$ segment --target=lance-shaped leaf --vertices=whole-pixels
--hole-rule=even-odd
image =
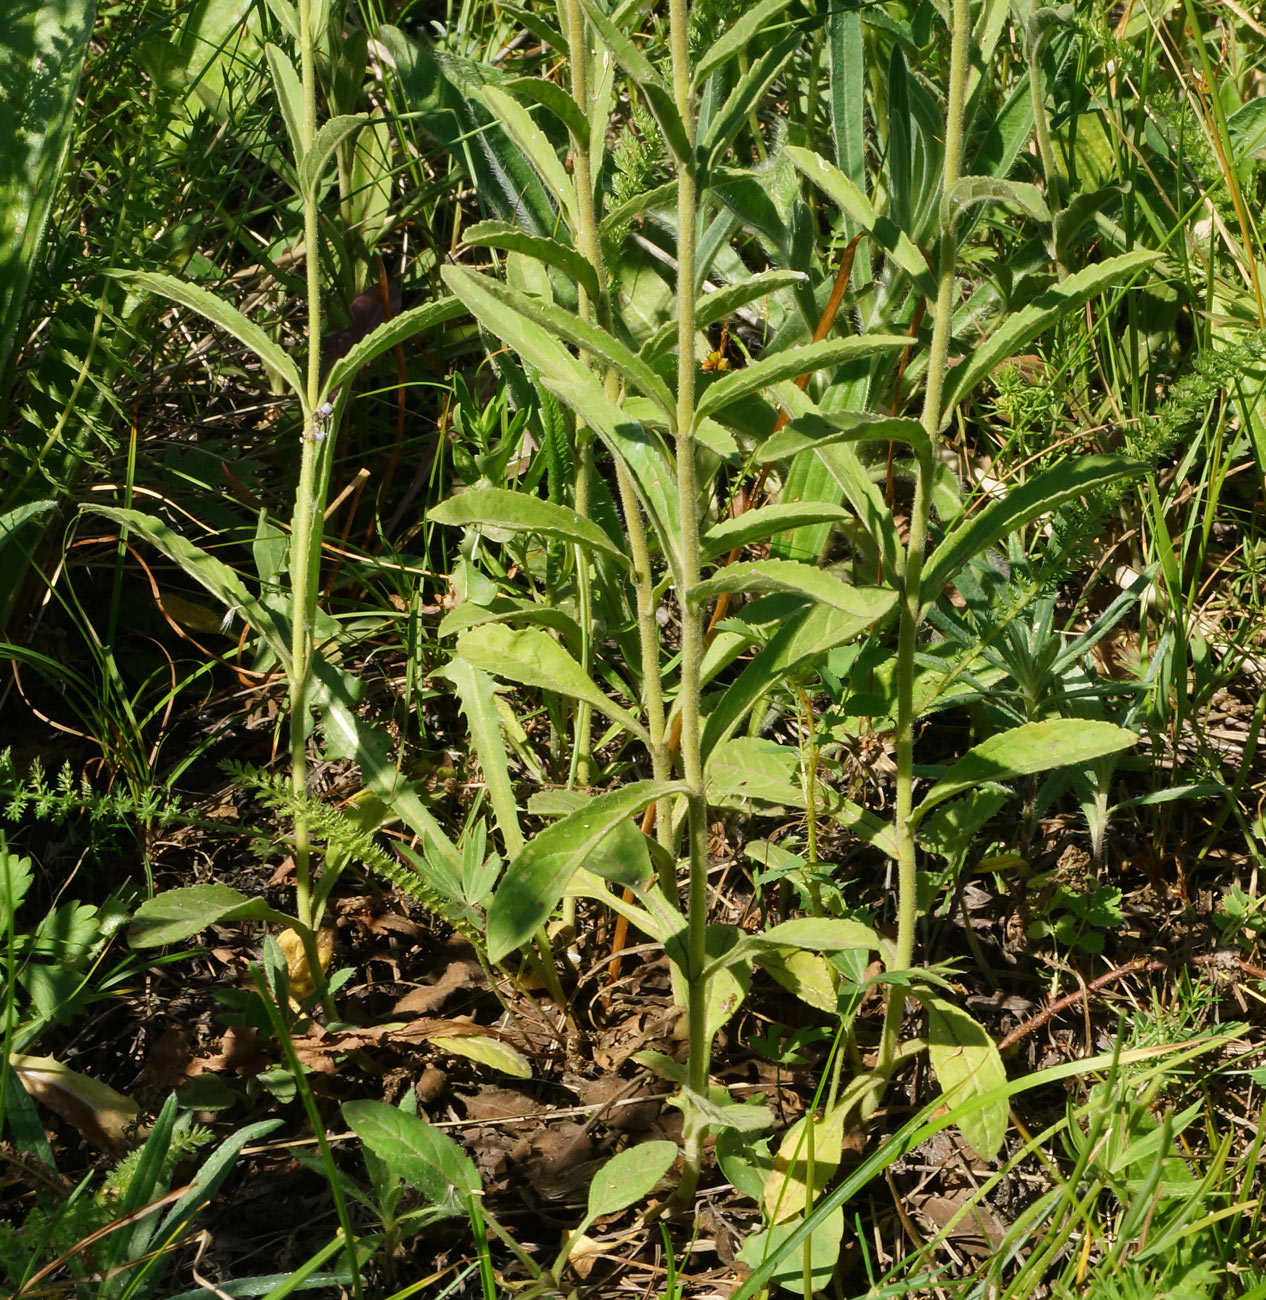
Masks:
[[[301,80],[289,57],[275,44],[268,42],[265,46],[265,55],[270,71],[276,96],[291,147],[292,157],[297,162],[303,158],[305,152],[303,144],[304,98]]]
[[[325,170],[339,146],[361,127],[369,119],[365,113],[335,116],[322,124],[314,136],[311,148],[302,156],[298,168],[298,178],[302,191],[314,197],[317,193]]]
[[[641,91],[658,123],[669,147],[678,162],[690,161],[689,140],[673,98],[658,73],[625,32],[590,0],[582,0],[586,16],[598,32],[603,43]]]
[[[537,368],[546,386],[601,436],[610,451],[624,462],[674,573],[681,568],[675,552],[680,531],[677,521],[675,473],[661,442],[653,432],[608,399],[598,379],[541,324],[516,310],[506,310],[506,303],[490,288],[497,283],[457,267],[445,267],[441,273],[452,290],[490,333],[494,334]]]
[[[183,942],[210,926],[240,920],[257,920],[293,928],[294,919],[270,907],[262,897],[250,898],[223,884],[204,883],[166,891],[144,901],[137,910],[128,929],[128,939],[133,947],[142,948]]]
[[[499,327],[498,318],[503,322],[508,310],[536,325],[555,340],[561,339],[589,353],[610,365],[639,392],[653,400],[670,423],[675,415],[675,402],[667,386],[646,362],[601,328],[553,304],[540,301],[499,282],[461,268],[449,267],[443,272],[449,287],[462,298],[486,327],[501,337],[504,326]],[[560,372],[566,375],[575,374],[577,367],[571,364]],[[560,373],[555,367],[546,373]]]
[[[748,303],[793,285],[802,284],[809,278],[801,271],[772,270],[748,277],[736,284],[726,286],[701,296],[696,305],[695,324],[701,330],[733,314]],[[670,351],[677,343],[677,321],[669,320],[662,325],[641,348],[641,354],[647,361],[653,361]]]
[[[974,346],[962,364],[951,371],[943,408],[946,420],[957,403],[996,366],[1020,350],[1045,330],[1106,288],[1126,280],[1158,260],[1160,254],[1145,250],[1137,250],[1110,258],[1079,271],[1041,295],[1025,308],[1005,318],[995,331],[982,342]]]
[[[913,815],[916,821],[938,804],[964,791],[986,783],[1002,781],[1060,767],[1081,765],[1131,747],[1139,740],[1136,734],[1109,722],[1072,718],[1060,718],[1023,724],[990,737],[974,747],[960,759],[932,786]]]
[[[515,855],[523,849],[524,841],[518,818],[518,805],[514,795],[492,679],[487,673],[457,656],[435,675],[453,682],[482,771],[485,788],[508,854]]]
[[[789,4],[791,0],[762,0],[749,8],[725,28],[724,32],[708,49],[700,59],[693,70],[692,79],[694,86],[699,87],[718,68],[741,51],[746,52],[751,38],[758,32],[764,33],[769,30],[773,21]]]
[[[94,5],[90,0],[64,0],[56,4],[29,3],[7,6],[0,27],[0,101],[4,116],[3,146],[0,150],[0,393],[8,394],[7,373],[14,348],[18,346],[30,283],[45,243],[50,215],[69,152],[77,92],[93,29]]]
[[[681,532],[673,466],[662,441],[650,427],[610,401],[594,377],[587,373],[575,378],[543,376],[544,385],[594,430],[614,456],[618,457],[628,470],[637,494],[675,577],[679,577],[681,568],[678,549]]]
[[[594,1177],[589,1191],[587,1222],[608,1215],[617,1213],[649,1196],[677,1158],[678,1146],[671,1141],[659,1140],[640,1143],[614,1155]]]
[[[1036,220],[1045,222],[1050,221],[1051,215],[1041,192],[1035,185],[996,177],[972,175],[960,177],[949,190],[949,207],[956,216],[973,206],[988,203],[997,203],[1018,208]]]
[[[770,88],[801,43],[801,33],[793,28],[791,34],[766,51],[741,77],[708,127],[700,148],[701,157],[707,159],[708,167],[722,160],[738,132],[765,99]]]
[[[476,88],[482,84],[480,68],[450,54],[438,55],[422,40],[415,40],[387,23],[378,27],[378,37],[397,71],[410,111],[415,114],[424,130],[469,170],[478,198],[504,220],[512,220],[544,235],[556,229],[557,217],[544,186],[512,140],[476,98]]]
[[[903,335],[873,334],[843,338],[825,339],[767,357],[737,371],[730,372],[714,382],[703,391],[697,404],[697,419],[713,414],[736,401],[781,380],[791,379],[881,351],[903,349],[910,341]]]
[[[199,286],[164,273],[141,271],[118,271],[111,273],[138,289],[164,297],[177,304],[192,309],[223,329],[253,352],[269,371],[283,379],[299,399],[303,402],[304,386],[298,368],[289,355],[260,328],[229,303]]]
[[[622,824],[657,799],[680,792],[684,788],[675,783],[644,781],[595,797],[584,806],[540,832],[509,865],[489,907],[487,931],[489,958],[498,962],[525,943],[549,917],[574,874],[600,853],[604,843]]]
[[[878,621],[893,607],[897,593],[884,588],[856,587],[842,581],[829,572],[797,561],[772,559],[737,563],[726,567],[715,576],[700,583],[689,594],[692,599],[708,600],[723,592],[781,592],[795,594],[863,620]]]
[[[289,628],[251,595],[233,570],[185,538],[160,519],[136,510],[87,504],[85,509],[110,519],[141,537],[167,556],[221,603],[229,613],[240,615],[267,643],[287,672],[290,664]]]
[[[558,269],[578,283],[593,301],[599,297],[599,288],[597,275],[591,263],[574,248],[557,240],[534,234],[518,226],[490,219],[468,228],[463,232],[465,241],[471,246],[492,246],[520,253]]]
[[[533,686],[588,703],[648,744],[649,736],[645,728],[630,711],[617,704],[600,691],[578,662],[548,634],[533,628],[512,629],[502,624],[485,624],[463,634],[458,641],[458,654],[467,661],[500,678]]]
[[[730,734],[761,698],[776,685],[781,685],[804,663],[827,650],[844,643],[888,618],[896,605],[897,592],[865,589],[876,593],[875,605],[880,611],[879,615],[848,613],[827,605],[814,604],[788,618],[765,646],[727,687],[706,720],[703,743],[705,758],[718,743]]]
[[[476,488],[457,494],[429,510],[428,519],[443,524],[457,526],[489,526],[516,532],[525,532],[580,545],[603,553],[626,564],[627,558],[602,528],[573,509],[529,495],[524,492],[500,488]]]
[[[909,417],[886,417],[862,411],[821,412],[813,411],[798,416],[768,438],[757,451],[757,459],[763,462],[789,459],[803,451],[845,443],[869,441],[890,441],[901,442],[923,451],[931,447],[928,435],[919,421]]]
[[[944,1094],[944,1104],[951,1112],[962,1103],[1004,1087],[1007,1081],[1006,1071],[996,1045],[982,1026],[964,1010],[947,1001],[924,990],[915,993],[928,1012],[928,1046],[930,1062]],[[1008,1107],[1005,1095],[1000,1094],[984,1106],[964,1113],[956,1121],[963,1135],[983,1160],[992,1161],[1002,1147],[1008,1122]]]
[[[894,263],[916,283],[926,297],[936,298],[936,286],[925,259],[910,239],[890,218],[880,215],[858,186],[819,154],[797,146],[787,146],[784,151],[787,157],[800,172],[838,206],[850,220],[873,237],[892,259]]]
[[[328,372],[321,389],[321,402],[327,401],[334,391],[346,383],[367,363],[416,334],[436,327],[461,315],[463,304],[454,298],[445,298],[409,309],[376,326],[370,333],[356,342],[335,363]]]
[[[497,86],[484,86],[481,97],[520,149],[565,213],[571,230],[579,230],[579,206],[575,186],[549,140],[518,101]]]
[[[934,604],[945,587],[968,562],[1023,526],[1069,500],[1083,495],[1116,479],[1145,473],[1146,465],[1120,456],[1090,456],[1069,459],[1026,480],[980,510],[962,517],[936,547],[931,556],[921,581],[921,600],[924,605]]]
[[[583,113],[568,91],[558,84],[541,76],[525,76],[508,81],[503,85],[505,90],[523,98],[528,98],[545,107],[567,127],[577,148],[589,149],[589,124]]]
[[[701,559],[706,562],[729,551],[749,545],[785,530],[811,524],[836,522],[853,517],[844,507],[827,502],[781,502],[746,511],[737,517],[725,520],[709,529],[701,540]]]

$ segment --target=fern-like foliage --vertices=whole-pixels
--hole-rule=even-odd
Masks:
[[[479,947],[483,944],[481,917],[460,895],[460,881],[443,879],[442,874],[418,858],[418,866],[407,865],[388,851],[347,813],[312,796],[297,796],[284,774],[266,773],[246,765],[227,763],[222,768],[239,784],[287,821],[301,816],[307,823],[310,839],[326,846],[325,872],[340,871],[351,861],[365,867],[429,911],[440,916]],[[261,837],[256,843],[256,853],[263,859],[267,857],[271,846]]]

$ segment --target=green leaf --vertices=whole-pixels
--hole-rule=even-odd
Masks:
[[[513,79],[504,84],[504,90],[521,97],[530,99],[546,108],[566,126],[576,147],[587,151],[589,147],[589,125],[584,115],[568,91],[556,83],[540,76],[526,76]]]
[[[1005,496],[994,500],[980,510],[962,517],[933,550],[921,580],[921,603],[930,606],[968,562],[1031,521],[1051,511],[1072,498],[1083,496],[1114,480],[1144,473],[1147,466],[1120,456],[1072,457],[1010,489]]]
[[[807,1297],[826,1291],[837,1271],[844,1228],[843,1208],[835,1207],[825,1213],[808,1218],[776,1223],[747,1237],[736,1258],[751,1269],[761,1268],[763,1283]],[[804,1280],[806,1256],[808,1261],[810,1291],[806,1294]],[[802,1226],[804,1238],[794,1237],[795,1247],[791,1245],[794,1235]]]
[[[278,925],[293,926],[293,919],[268,906],[262,898],[249,898],[223,884],[205,883],[167,891],[143,902],[137,910],[129,927],[128,938],[132,947],[143,948],[183,942],[210,926],[240,920],[268,921]]]
[[[819,412],[815,411],[795,417],[781,430],[773,434],[761,444],[756,454],[757,461],[766,462],[788,459],[804,451],[844,443],[868,441],[899,441],[922,451],[930,446],[928,435],[919,421],[909,417],[887,417],[860,411]]]
[[[449,54],[438,55],[425,41],[415,41],[387,23],[378,27],[378,36],[398,74],[404,98],[423,129],[468,171],[479,199],[501,218],[524,226],[543,236],[555,231],[558,219],[545,188],[520,151],[477,99],[476,91],[484,76],[479,67]]]
[[[936,286],[926,261],[906,233],[898,228],[890,218],[880,215],[857,185],[820,155],[798,146],[787,146],[784,152],[796,169],[836,204],[844,215],[873,238],[889,255],[895,264],[915,282],[925,296],[934,299],[936,295]]]
[[[465,240],[470,246],[492,246],[520,253],[561,270],[585,290],[591,301],[596,301],[600,294],[596,271],[587,259],[574,248],[555,239],[540,236],[505,222],[488,220],[468,228],[462,233]]]
[[[546,922],[574,874],[602,850],[604,843],[621,824],[659,798],[681,792],[682,787],[674,783],[643,781],[592,798],[586,805],[540,832],[509,865],[489,907],[487,933],[489,958],[497,963],[524,944]]]
[[[29,858],[16,856],[0,843],[0,932],[7,934],[14,924],[16,914],[33,881],[32,866]]]
[[[349,381],[366,364],[419,332],[436,327],[461,315],[463,304],[454,298],[443,298],[407,310],[380,324],[370,333],[356,342],[331,368],[322,385],[319,405],[328,400],[334,391]]]
[[[800,613],[790,615],[761,651],[749,662],[737,679],[729,684],[706,720],[703,747],[705,756],[736,727],[761,698],[776,685],[782,685],[806,662],[869,629],[876,620],[871,615],[847,614],[837,608],[815,604]],[[896,592],[879,593],[876,589],[868,589],[887,596],[886,606],[878,622],[885,620],[896,606]]]
[[[58,504],[55,500],[46,499],[30,502],[12,509],[0,515],[0,547],[2,547],[8,538],[31,519],[55,510]]]
[[[808,278],[802,271],[772,270],[749,277],[738,283],[715,290],[702,296],[696,304],[696,327],[701,330],[728,317],[751,301],[768,296],[790,286],[805,283]],[[677,321],[669,320],[664,323],[641,348],[641,354],[647,361],[653,361],[666,354],[677,344]]]
[[[726,27],[721,36],[714,42],[700,59],[693,70],[692,83],[697,89],[718,68],[728,60],[740,52],[746,52],[751,38],[759,32],[764,33],[769,31],[774,18],[788,6],[791,0],[762,0],[757,4],[748,9]]]
[[[678,162],[690,162],[689,140],[673,99],[658,73],[625,32],[620,28],[590,0],[581,0],[586,14],[610,53],[623,68],[642,93],[663,134],[666,143]]]
[[[155,294],[195,311],[223,329],[253,352],[269,371],[283,379],[298,399],[303,402],[304,385],[297,366],[288,354],[261,329],[230,304],[201,287],[165,273],[142,271],[116,271],[110,273],[140,290]]]
[[[265,45],[265,54],[272,78],[275,93],[290,144],[292,158],[298,164],[304,157],[305,151],[303,143],[304,97],[301,80],[290,59],[278,46],[268,41]]]
[[[913,814],[915,821],[947,799],[982,784],[1006,780],[1056,768],[1081,765],[1136,745],[1137,734],[1107,722],[1074,718],[1061,718],[1023,724],[982,741],[951,766],[944,776],[933,785]]]
[[[390,759],[390,741],[386,734],[361,719],[356,712],[355,696],[358,680],[324,656],[317,656],[313,666],[312,703],[320,711],[327,747],[331,754],[348,758],[358,764],[364,784],[382,803],[392,818],[398,819],[423,840],[429,857],[460,879],[462,856],[419,796],[412,783]],[[449,892],[441,886],[440,893]]]
[[[756,948],[794,948],[825,952],[852,950],[880,951],[880,938],[873,928],[851,918],[828,917],[802,917],[780,923],[765,931],[750,936],[751,941]]]
[[[791,379],[881,351],[903,349],[910,341],[903,335],[874,334],[822,340],[765,357],[742,369],[725,374],[706,388],[700,396],[696,409],[697,419],[713,414],[743,397],[762,390],[778,381]]]
[[[232,613],[239,614],[266,642],[285,670],[289,672],[290,658],[289,629],[250,594],[235,573],[221,562],[183,537],[160,519],[135,510],[89,504],[84,509],[111,519],[122,527],[137,534],[179,566]]]
[[[93,28],[95,5],[89,0],[62,0],[58,3],[26,3],[7,6],[0,29],[0,101],[3,118],[0,153],[0,394],[8,395],[8,364],[19,343],[31,279],[45,246],[50,215],[68,157],[78,87]]]
[[[481,1190],[481,1182],[475,1165],[456,1142],[424,1120],[382,1102],[366,1101],[345,1102],[342,1107],[343,1118],[359,1138],[397,1177],[434,1199],[440,1187],[450,1188],[461,1196],[477,1195]]]
[[[1012,356],[1050,326],[1081,306],[1104,289],[1129,278],[1159,259],[1160,254],[1145,250],[1137,250],[1110,258],[1081,270],[1040,296],[1023,309],[1005,318],[996,330],[982,342],[974,345],[961,365],[951,371],[943,406],[947,421],[958,402],[1001,362]]]
[[[656,1140],[636,1144],[613,1156],[592,1179],[588,1201],[588,1216],[590,1220],[617,1213],[643,1200],[653,1192],[656,1186],[672,1166],[678,1155],[678,1146],[671,1141]]]
[[[512,857],[522,850],[524,841],[518,818],[518,807],[509,773],[507,753],[501,731],[500,716],[491,677],[459,656],[435,675],[452,682],[456,690],[483,776],[485,788],[508,854]]]
[[[514,490],[499,488],[475,488],[460,493],[434,506],[428,513],[428,520],[452,526],[485,526],[530,533],[584,546],[603,553],[627,565],[627,559],[601,527],[572,509]]]
[[[828,29],[829,79],[832,132],[839,171],[863,194],[866,181],[865,151],[866,147],[866,53],[861,11],[833,5],[828,12]],[[859,233],[856,224],[846,216],[844,232],[847,239]]]
[[[960,177],[949,191],[949,206],[955,217],[974,205],[994,202],[1018,208],[1038,221],[1049,222],[1052,217],[1040,190],[1034,185],[995,177],[974,175]]]
[[[457,651],[462,658],[499,678],[537,687],[570,698],[585,701],[647,743],[650,739],[646,729],[631,712],[610,700],[596,685],[576,660],[548,634],[533,628],[512,629],[502,624],[492,623],[474,628],[459,636]]]
[[[1228,117],[1226,123],[1234,157],[1237,162],[1249,157],[1266,158],[1266,96],[1261,95],[1249,100]]]
[[[443,275],[447,284],[491,332],[513,344],[524,332],[515,330],[507,317],[510,313],[528,322],[549,339],[549,345],[542,347],[541,341],[533,334],[534,351],[525,354],[547,374],[567,377],[590,376],[584,367],[564,350],[558,340],[563,339],[614,367],[637,390],[654,401],[668,421],[675,420],[675,403],[669,388],[645,361],[599,327],[551,303],[542,302],[490,278],[456,267],[444,267]],[[563,363],[557,356],[560,351],[567,359]]]
[[[522,105],[499,87],[489,85],[482,88],[482,99],[520,149],[565,213],[570,231],[579,230],[579,206],[575,187],[553,146]]]
[[[763,1207],[767,1221],[778,1223],[797,1217],[818,1198],[839,1167],[852,1107],[839,1105],[822,1118],[811,1112],[795,1122],[784,1134],[774,1160],[774,1168],[764,1188]]]
[[[737,517],[725,520],[707,530],[701,541],[701,560],[705,563],[718,556],[752,544],[784,530],[809,524],[836,522],[853,517],[843,507],[826,502],[781,502],[746,511]]]
[[[650,520],[674,575],[681,573],[678,552],[680,529],[673,465],[662,441],[645,423],[607,399],[600,384],[590,375],[581,378],[543,377],[544,385],[598,433],[610,451],[622,461],[629,472],[640,500]]]
[[[699,151],[710,167],[723,159],[733,140],[766,98],[770,88],[779,76],[784,66],[801,44],[801,32],[793,29],[792,33],[761,55],[741,77],[709,124]]]
[[[997,1048],[985,1029],[966,1012],[949,1002],[924,990],[916,990],[916,995],[928,1012],[928,1047],[931,1066],[942,1088],[944,1104],[951,1112],[963,1102],[1001,1088],[1007,1083],[1006,1071]],[[955,1118],[964,1137],[983,1160],[991,1162],[1002,1148],[1009,1119],[1006,1099],[1001,1095],[985,1106]]]
[[[369,119],[365,113],[358,113],[333,117],[324,122],[316,132],[310,149],[303,154],[298,166],[298,177],[301,190],[316,198],[326,167],[340,145],[359,129]]]
[[[457,1036],[430,1036],[427,1041],[435,1048],[479,1063],[515,1078],[530,1079],[533,1073],[531,1065],[526,1057],[508,1044],[493,1038],[478,1036]]]
[[[799,778],[800,756],[797,750],[758,737],[742,736],[731,738],[718,745],[708,757],[705,774],[709,805],[732,806],[753,800],[804,808],[806,800],[803,784]]]
[[[853,616],[863,623],[878,622],[893,608],[897,598],[897,592],[883,588],[851,586],[825,570],[793,560],[770,559],[735,563],[726,567],[713,577],[702,582],[689,593],[691,600],[706,601],[723,592],[781,592],[794,594]]]

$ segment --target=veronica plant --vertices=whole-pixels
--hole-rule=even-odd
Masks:
[[[307,758],[314,709],[320,714],[328,754],[357,760],[369,788],[423,840],[429,857],[460,875],[461,857],[412,789],[397,780],[385,736],[364,726],[356,716],[357,682],[322,655],[321,645],[337,628],[318,608],[318,578],[333,447],[332,431],[337,428],[349,397],[351,380],[363,366],[416,332],[436,326],[455,313],[455,303],[435,301],[396,315],[353,342],[326,370],[322,364],[322,209],[335,167],[345,177],[348,146],[369,121],[365,113],[341,113],[320,122],[317,105],[317,55],[331,58],[333,19],[328,5],[283,2],[270,8],[299,52],[298,71],[286,51],[269,43],[264,52],[289,149],[288,165],[277,168],[300,200],[304,227],[307,351],[304,369],[267,333],[227,301],[192,283],[158,272],[118,272],[136,292],[154,294],[199,313],[251,350],[272,382],[288,392],[299,411],[300,471],[288,538],[261,515],[254,548],[259,590],[252,592],[232,569],[156,517],[128,508],[93,507],[126,531],[155,545],[245,623],[257,637],[262,659],[281,667],[290,689],[290,781],[294,797],[296,904],[293,918],[221,886],[196,886],[172,892],[141,906],[132,933],[133,943],[176,943],[216,921],[254,918],[293,928],[317,983],[324,966],[317,939],[336,869],[315,877],[308,821],[305,811]]]
[[[564,538],[627,581],[637,615],[641,663],[606,670],[634,708],[611,697],[589,670],[593,630],[552,619],[575,644],[562,644],[525,608],[466,616],[450,670],[469,716],[488,721],[477,744],[511,861],[489,908],[489,955],[502,960],[535,935],[563,897],[595,895],[666,946],[686,1008],[688,1065],[654,1062],[682,1084],[686,1151],[679,1203],[693,1192],[707,1127],[760,1125],[751,1108],[729,1106],[707,1083],[712,1036],[741,1000],[753,965],[796,950],[878,950],[889,972],[886,1019],[876,1066],[832,1101],[868,1113],[902,1058],[898,1036],[907,993],[928,1010],[933,1065],[949,1093],[988,1089],[1003,1068],[984,1029],[941,997],[915,968],[917,830],[923,816],[981,786],[1119,751],[1135,736],[1106,722],[1041,720],[994,735],[953,764],[916,803],[914,778],[915,674],[920,634],[939,596],[965,564],[1041,515],[1137,468],[1121,457],[1090,457],[1058,465],[969,515],[946,484],[937,450],[956,408],[995,365],[1107,287],[1135,275],[1151,258],[1133,252],[1070,274],[1011,314],[996,305],[989,336],[951,370],[954,330],[969,327],[959,306],[959,238],[972,209],[1000,204],[1049,224],[1053,217],[1038,189],[1005,178],[1025,133],[987,175],[973,175],[963,161],[967,128],[1007,6],[956,0],[949,14],[952,57],[940,128],[942,154],[907,211],[914,237],[930,231],[932,272],[913,239],[866,195],[858,131],[836,129],[847,172],[806,147],[783,146],[756,171],[729,166],[730,150],[800,43],[794,26],[780,26],[786,0],[763,0],[692,58],[686,2],[669,4],[669,60],[653,65],[627,27],[631,14],[567,0],[565,33],[533,15],[534,30],[569,59],[570,95],[543,81],[484,87],[478,109],[495,123],[497,141],[547,192],[555,220],[546,233],[525,209],[520,223],[481,223],[470,237],[505,251],[506,279],[448,266],[446,285],[573,418],[578,446],[597,440],[614,470],[625,515],[623,534],[587,519],[580,485],[572,509],[496,485],[465,492],[434,512],[443,523]],[[845,799],[824,797],[822,811],[898,862],[896,942],[845,918],[791,920],[753,937],[707,921],[707,806],[736,791],[785,803],[781,748],[737,733],[769,691],[831,649],[895,624],[896,811],[890,824]],[[608,719],[612,736],[646,747],[653,777],[593,796],[563,792],[531,805],[560,819],[524,843],[491,705],[490,675],[540,688]],[[831,383],[835,374],[890,374],[919,327],[832,337],[833,310],[802,290],[822,271],[815,253],[790,236],[779,247],[776,179],[800,177],[841,210],[844,231],[886,262],[889,296],[922,319],[926,294],[932,330],[906,372],[923,397],[919,419],[876,413],[873,382]],[[675,179],[613,209],[601,184],[608,138],[628,126],[612,118],[617,65],[656,124]],[[715,523],[716,468],[727,460],[736,467],[818,465],[832,482],[834,500],[788,498]],[[620,274],[628,251],[610,241],[640,214],[669,248],[675,300],[662,328],[644,328]],[[709,348],[700,331],[761,296],[779,324],[760,356],[736,371],[701,363]],[[861,556],[874,556],[879,585],[858,585],[779,544],[794,530],[840,524]],[[861,453],[876,441],[909,449],[900,467],[914,497],[904,538]],[[760,198],[774,195],[760,244],[780,266],[754,277],[740,264],[726,285],[728,240],[743,225],[758,229]],[[855,77],[863,51],[860,14],[832,17],[833,76]],[[664,681],[659,629],[647,615],[666,587],[675,591],[680,630],[676,672]],[[1006,1124],[1005,1108],[975,1110],[971,1140],[984,1153],[998,1149]],[[709,641],[707,618],[713,602],[740,594],[753,599]],[[721,564],[723,556],[772,538],[776,557]],[[628,821],[653,803],[659,807],[657,846]],[[754,643],[758,651],[726,686],[714,685]],[[680,850],[688,867],[684,900],[670,865]],[[782,233],[805,218],[793,193]],[[836,119],[855,111],[836,94]],[[933,498],[943,531],[933,540]]]

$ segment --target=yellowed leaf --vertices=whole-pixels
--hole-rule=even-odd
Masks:
[[[839,1168],[850,1107],[839,1105],[822,1119],[811,1113],[796,1122],[785,1134],[775,1157],[774,1169],[765,1183],[764,1204],[770,1223],[780,1223],[797,1216],[814,1201]]]
[[[71,1124],[88,1141],[101,1150],[117,1155],[125,1151],[135,1136],[140,1107],[134,1100],[95,1079],[70,1069],[51,1057],[32,1057],[14,1053],[10,1057],[10,1063],[28,1094]]]

